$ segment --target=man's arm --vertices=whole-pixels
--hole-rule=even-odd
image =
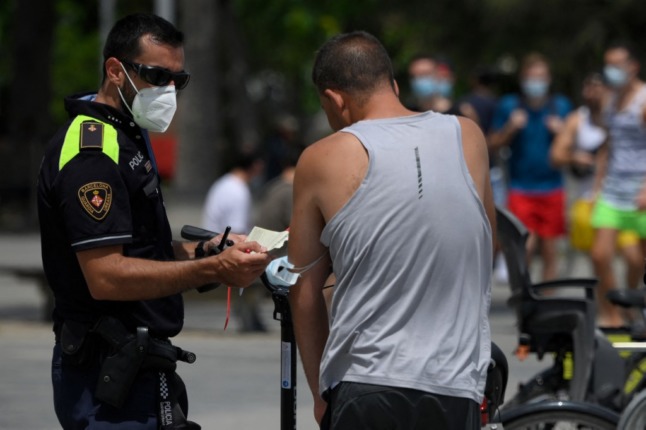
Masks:
[[[476,123],[466,118],[459,118],[462,131],[462,142],[465,159],[468,169],[475,184],[477,192],[484,207],[492,229],[492,240],[495,250],[496,236],[496,225],[495,208],[489,173],[489,163],[487,143],[481,130]]]
[[[325,280],[329,274],[330,258],[326,255],[311,269],[302,274],[297,284],[291,288],[289,296],[294,323],[295,335],[306,377],[314,399],[314,413],[316,419],[320,424],[326,405],[319,394],[319,368],[325,344],[329,334],[327,311],[322,290]],[[320,235],[325,223],[317,201],[317,188],[320,183],[317,148],[311,147],[302,154],[297,167],[294,183],[294,192],[293,209],[288,246],[289,261],[298,267],[306,266],[328,252],[320,241]]]
[[[92,297],[98,300],[133,301],[160,298],[175,294],[207,284],[216,282],[235,287],[246,287],[264,271],[271,258],[257,242],[242,242],[224,250],[221,254],[197,260],[179,261],[157,261],[123,256],[123,247],[119,245],[96,248],[77,252],[77,257]],[[248,250],[256,252],[249,254]]]
[[[492,150],[496,150],[502,147],[510,145],[518,132],[526,126],[527,122],[527,113],[522,109],[517,108],[510,113],[509,117],[502,127],[490,133],[489,138],[489,144]]]

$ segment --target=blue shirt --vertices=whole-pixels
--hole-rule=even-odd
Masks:
[[[563,187],[563,176],[560,170],[552,168],[549,161],[549,153],[554,135],[549,130],[546,125],[547,118],[551,115],[556,115],[563,118],[572,110],[572,105],[568,99],[560,95],[554,95],[550,97],[545,105],[537,110],[530,108],[516,93],[501,98],[495,111],[492,126],[492,131],[497,131],[504,127],[512,112],[518,108],[524,109],[528,117],[526,126],[517,133],[510,144],[511,156],[508,162],[510,183],[510,188],[515,190],[533,192],[546,192],[556,190]]]

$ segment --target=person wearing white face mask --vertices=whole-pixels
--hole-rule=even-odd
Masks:
[[[549,158],[550,149],[554,136],[563,128],[563,119],[572,109],[570,101],[564,96],[550,93],[551,75],[547,59],[540,54],[534,53],[526,56],[522,62],[519,77],[520,94],[510,94],[501,98],[495,111],[488,143],[494,151],[504,147],[509,147],[511,153],[508,163],[509,180],[508,207],[526,226],[531,233],[527,246],[530,258],[539,247],[542,260],[542,280],[549,280],[557,277],[557,250],[558,240],[565,234],[565,210],[564,179],[560,170],[551,166]]]
[[[55,411],[63,429],[90,428],[94,429],[153,428],[198,430],[200,426],[186,419],[188,404],[184,385],[174,370],[178,360],[192,362],[196,358],[171,345],[170,339],[182,330],[184,315],[182,292],[211,283],[220,283],[236,287],[247,287],[262,273],[271,259],[257,242],[245,243],[245,237],[230,235],[234,245],[213,256],[204,255],[221,239],[197,243],[173,241],[147,130],[165,131],[175,112],[175,93],[187,85],[190,75],[184,71],[183,34],[165,19],[149,14],[134,14],[119,20],[109,33],[104,50],[104,79],[98,92],[68,97],[64,102],[71,119],[52,137],[45,151],[38,179],[38,206],[44,271],[55,298],[54,320],[55,344],[52,357],[52,377]]]
[[[612,91],[605,105],[604,115],[609,137],[607,142],[600,151],[602,169],[598,169],[597,188],[598,196],[592,216],[592,224],[595,229],[595,238],[591,253],[596,275],[599,280],[598,291],[599,310],[598,314],[599,324],[610,327],[623,325],[624,321],[618,309],[612,306],[606,298],[606,294],[617,287],[612,267],[615,251],[614,243],[619,232],[623,230],[633,230],[639,235],[642,253],[646,253],[646,86],[639,76],[640,65],[631,46],[625,43],[612,44],[605,52],[604,57],[605,66],[603,73],[606,82]],[[626,285],[630,289],[634,289],[637,285]]]

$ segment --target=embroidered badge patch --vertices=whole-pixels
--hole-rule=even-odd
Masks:
[[[102,182],[91,182],[80,188],[78,192],[78,196],[81,204],[87,213],[94,218],[99,221],[104,219],[110,210],[112,199],[112,191],[109,184]]]

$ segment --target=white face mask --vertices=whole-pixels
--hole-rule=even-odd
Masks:
[[[127,104],[120,89],[117,88],[120,96],[124,104],[132,115],[135,122],[142,128],[155,132],[165,132],[169,126],[172,120],[177,107],[176,100],[176,90],[173,85],[158,87],[145,88],[138,90],[130,78],[122,63],[121,65],[128,80],[137,93],[134,98],[131,107]]]

